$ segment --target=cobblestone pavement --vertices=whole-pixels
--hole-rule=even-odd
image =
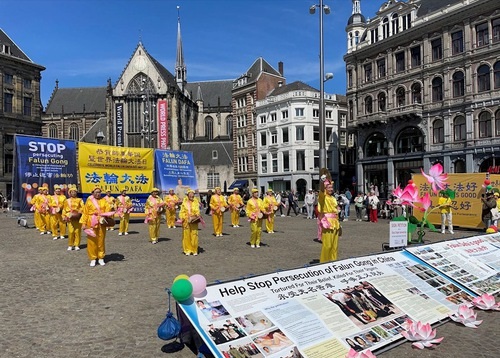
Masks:
[[[248,244],[249,234],[248,222],[242,218],[242,228],[231,228],[226,215],[223,238],[212,237],[211,220],[207,217],[207,227],[200,231],[200,256],[182,256],[181,229],[168,229],[163,224],[158,245],[148,243],[146,225],[140,222],[132,223],[129,236],[118,236],[117,230],[108,232],[106,243],[106,267],[89,267],[86,250],[66,252],[67,240],[53,241],[50,235],[41,236],[34,228],[27,229],[17,225],[17,216],[0,213],[0,288],[0,357],[64,357],[68,358],[91,357],[149,358],[166,356],[160,349],[165,342],[157,339],[156,330],[167,312],[167,297],[164,290],[178,274],[203,274],[209,282],[233,279],[252,274],[262,274],[281,269],[297,268],[315,262],[319,257],[321,245],[314,241],[316,231],[315,220],[307,220],[303,217],[277,217],[274,235],[263,233],[263,248],[251,249]],[[466,328],[450,322],[438,327],[438,337],[446,337],[437,350],[415,351],[409,343],[405,343],[378,355],[385,358],[402,357],[497,357],[500,351],[499,326],[494,317],[497,313],[480,313],[479,318],[485,321],[477,330]],[[343,223],[344,233],[340,243],[340,259],[380,252],[383,243],[388,241],[389,225],[385,219],[377,223],[349,221]],[[181,352],[167,354],[175,358],[196,357],[193,352],[185,347]],[[451,236],[435,233],[428,233],[425,238],[433,243]],[[472,236],[478,232],[456,230],[454,237]],[[33,225],[32,217],[28,217],[28,223]]]

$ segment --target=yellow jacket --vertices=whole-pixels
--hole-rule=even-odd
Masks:
[[[84,227],[88,228],[92,228],[100,225],[101,212],[102,213],[110,212],[112,209],[108,202],[103,198],[97,200],[97,208],[94,204],[93,199],[92,201],[93,196],[89,196],[86,201],[82,212],[82,216],[80,219],[80,223],[82,223]]]

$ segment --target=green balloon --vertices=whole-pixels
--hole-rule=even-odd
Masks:
[[[491,184],[490,186],[489,184],[486,188],[487,190],[491,190],[492,188]]]
[[[192,294],[193,290],[193,287],[191,283],[188,279],[177,279],[173,284],[171,289],[172,295],[176,301],[181,302],[186,300],[190,298]]]

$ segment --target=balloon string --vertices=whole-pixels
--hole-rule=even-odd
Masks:
[[[170,313],[171,309],[171,290],[169,288],[165,288],[166,293],[167,291],[168,297],[168,310]]]

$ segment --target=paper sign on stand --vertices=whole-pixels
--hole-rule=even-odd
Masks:
[[[407,245],[408,231],[408,221],[390,221],[390,238],[389,247],[396,248],[403,247]]]

